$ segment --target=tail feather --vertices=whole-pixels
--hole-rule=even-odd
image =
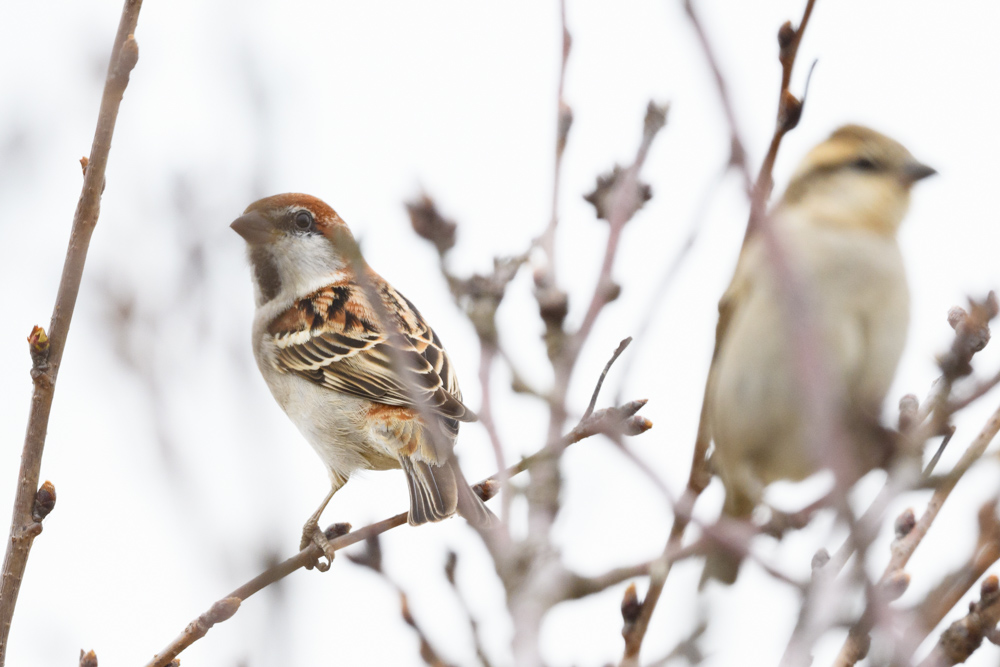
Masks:
[[[708,581],[713,579],[727,585],[735,584],[743,558],[720,546],[716,546],[707,554],[705,563],[698,589],[704,588]],[[750,517],[755,506],[753,501],[745,495],[727,490],[722,512],[724,516],[736,519],[746,519]]]
[[[430,522],[440,521],[457,512],[472,524],[478,527],[486,527],[495,517],[485,506],[483,502],[467,483],[456,461],[453,459],[441,465],[435,465],[422,461],[417,461],[405,456],[400,456],[400,462],[406,476],[410,498],[410,508],[408,522],[415,526]]]

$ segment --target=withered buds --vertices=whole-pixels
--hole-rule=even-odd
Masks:
[[[597,218],[610,221],[617,208],[621,208],[625,212],[624,219],[626,220],[652,198],[652,192],[649,185],[641,182],[626,170],[619,165],[615,165],[611,172],[598,176],[596,185],[593,191],[584,196],[585,200],[594,206]]]
[[[434,202],[428,195],[424,194],[417,199],[405,204],[413,229],[418,235],[434,244],[439,254],[443,255],[455,245],[457,224],[441,215]]]
[[[79,667],[98,667],[98,661],[94,651],[84,652],[83,649],[80,650]]]

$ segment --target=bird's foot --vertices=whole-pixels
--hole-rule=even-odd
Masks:
[[[321,530],[318,525],[318,517],[312,516],[303,527],[302,537],[300,541],[300,551],[305,549],[314,544],[323,552],[312,562],[305,565],[307,569],[315,568],[321,572],[328,571],[335,557],[336,551],[329,541],[347,533],[351,530],[351,525],[347,523],[336,523],[325,531]]]

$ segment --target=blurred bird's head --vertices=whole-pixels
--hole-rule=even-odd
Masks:
[[[343,219],[329,206],[319,199],[306,194],[286,193],[261,199],[249,205],[242,215],[231,224],[232,229],[245,238],[259,305],[270,301],[280,294],[299,296],[329,283],[331,277],[349,271],[361,261],[357,245]]]
[[[913,184],[936,173],[934,169],[916,160],[910,152],[898,142],[878,132],[859,125],[847,125],[838,129],[825,141],[810,151],[797,169],[779,205],[785,212],[804,214],[803,218],[825,226],[841,228],[859,228],[887,235],[894,235],[907,211]]]

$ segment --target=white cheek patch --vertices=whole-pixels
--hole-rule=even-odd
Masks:
[[[315,234],[289,234],[276,241],[274,251],[282,278],[282,291],[297,298],[301,297],[337,281],[343,277],[345,263],[326,238]]]

